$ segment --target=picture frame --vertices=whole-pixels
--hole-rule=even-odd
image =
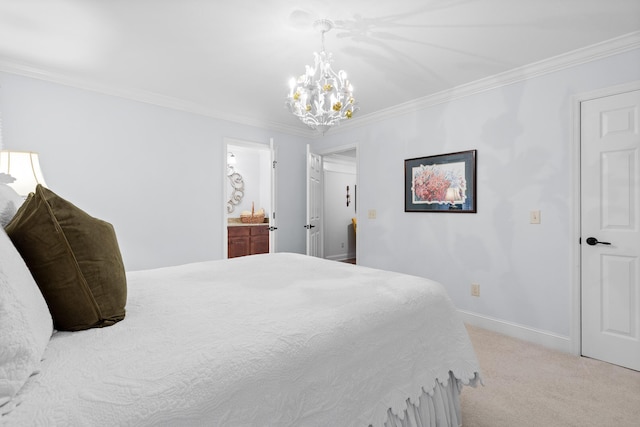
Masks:
[[[477,149],[458,152],[415,158],[405,160],[405,212],[437,212],[460,213],[477,213],[477,196],[476,175]]]

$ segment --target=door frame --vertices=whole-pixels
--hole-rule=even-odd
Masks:
[[[306,217],[305,222],[306,234],[306,255],[324,258],[324,245],[323,241],[324,237],[324,195],[323,156],[315,151],[310,144],[306,144],[306,163],[305,167],[306,171]],[[312,191],[311,176],[312,165],[311,160],[312,156],[318,159],[320,168],[318,182],[319,185],[318,194]],[[315,218],[310,208],[315,205],[315,201],[320,204],[318,225],[313,225]],[[319,242],[315,241],[315,245],[317,250],[313,255],[312,244],[312,235],[318,236]],[[319,227],[319,231],[312,232],[312,227]],[[315,194],[315,199],[311,196]]]
[[[581,235],[581,171],[580,167],[581,149],[581,103],[590,100],[615,95],[640,89],[640,80],[604,88],[574,95],[571,104],[571,113],[572,123],[571,130],[572,152],[572,190],[573,198],[571,219],[572,223],[572,264],[571,275],[572,279],[571,302],[571,323],[570,327],[571,351],[574,355],[582,355],[582,337],[581,316],[582,312],[581,299],[581,246],[579,242]]]
[[[323,157],[329,155],[351,150],[355,150],[356,152],[355,160],[356,174],[356,188],[360,186],[359,179],[360,174],[359,151],[359,142],[354,142],[348,144],[317,150],[316,153]],[[324,222],[325,217],[324,212],[321,219],[322,225],[322,232],[323,246],[324,244],[326,229]],[[354,188],[353,201],[356,207],[358,206],[357,196],[357,192]],[[358,233],[355,234],[356,242],[356,264],[358,257]],[[358,210],[356,209],[355,215],[357,224],[360,225]],[[323,210],[325,203],[325,193],[323,188],[322,196],[323,198]]]
[[[264,151],[272,151],[275,146],[273,142],[273,138],[266,142],[260,142],[244,140],[230,137],[223,137],[222,152],[221,158],[222,160],[222,224],[222,259],[228,259],[228,232],[227,228],[229,215],[226,208],[228,199],[227,196],[227,167],[228,145],[237,146],[250,149],[254,149]],[[274,174],[270,173],[270,187],[272,195],[271,197],[272,201],[276,198],[274,194],[275,189]],[[270,246],[269,244],[270,251],[275,250],[275,244],[271,245],[271,240],[275,238],[274,233],[270,233]],[[275,208],[275,206],[271,206],[269,215],[270,219]]]

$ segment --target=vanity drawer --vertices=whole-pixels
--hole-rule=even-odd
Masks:
[[[232,227],[228,227],[228,235],[229,237],[233,237],[250,236],[251,232],[249,229],[253,227],[245,226],[234,226]]]
[[[250,235],[253,236],[268,236],[269,232],[268,226],[264,225],[266,226],[254,226],[248,227],[246,228],[250,228]]]

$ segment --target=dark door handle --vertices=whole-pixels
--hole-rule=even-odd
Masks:
[[[609,242],[605,242],[599,241],[594,237],[590,237],[586,239],[586,243],[589,245],[603,244],[604,245],[611,245],[611,243]]]
[[[307,229],[315,228],[317,226],[308,224],[303,227]]]
[[[268,230],[271,231],[277,230],[277,227],[270,226]]]

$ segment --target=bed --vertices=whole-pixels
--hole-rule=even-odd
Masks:
[[[276,253],[212,261],[126,273],[126,316],[115,323],[78,331],[53,330],[49,337],[35,328],[35,365],[7,402],[0,399],[1,424],[9,426],[39,425],[92,426],[346,426],[462,426],[459,395],[463,386],[480,383],[479,367],[466,331],[442,285],[424,278],[289,253]],[[17,292],[15,282],[27,280],[4,232],[0,234],[0,291],[5,295]],[[35,291],[29,294],[31,310],[41,317],[42,306]],[[0,306],[0,315],[12,309]],[[0,354],[0,366],[8,356]],[[46,318],[31,323],[47,324]]]

